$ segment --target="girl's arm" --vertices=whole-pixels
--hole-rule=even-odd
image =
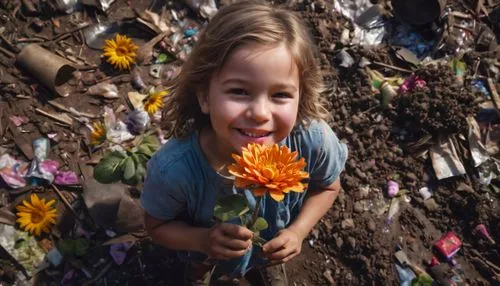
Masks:
[[[307,236],[315,224],[323,217],[333,204],[339,193],[341,187],[339,178],[333,183],[324,189],[315,191],[309,194],[304,203],[297,217],[289,227],[280,231],[276,237],[263,246],[263,250],[267,257],[272,260],[278,262],[285,262],[289,260],[300,253],[302,242]]]
[[[173,250],[197,251],[207,254],[209,258],[224,259],[243,256],[251,243],[253,233],[247,229],[234,224],[218,224],[211,228],[194,227],[182,221],[172,221],[166,222],[157,219],[146,213],[145,218],[145,224],[146,230],[152,238],[153,242]]]

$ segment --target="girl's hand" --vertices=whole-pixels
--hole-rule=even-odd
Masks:
[[[209,230],[207,237],[201,237],[202,243],[202,248],[209,258],[218,259],[228,259],[243,256],[251,245],[251,241],[253,234],[249,229],[235,224],[222,223],[216,225]]]
[[[264,244],[262,249],[265,257],[273,261],[273,263],[284,263],[290,260],[294,257],[300,254],[302,245],[303,238],[299,236],[296,232],[288,228],[280,231],[277,236],[265,244]]]

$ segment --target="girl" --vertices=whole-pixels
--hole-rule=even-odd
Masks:
[[[188,262],[186,283],[190,285],[208,285],[216,262],[235,277],[240,277],[255,265],[274,266],[261,268],[262,277],[266,278],[266,285],[287,285],[283,264],[300,253],[302,244],[311,229],[332,205],[340,190],[339,175],[346,161],[347,149],[323,120],[328,114],[321,99],[322,79],[313,43],[302,21],[290,12],[264,4],[240,2],[221,9],[206,27],[191,55],[174,82],[165,117],[171,128],[172,139],[159,150],[150,161],[141,203],[146,212],[145,219],[146,227],[154,242],[179,252],[181,259]],[[212,218],[216,198],[239,191],[233,188],[227,168],[233,161],[231,153],[241,153],[241,148],[252,142],[262,144],[276,144],[285,145],[305,158],[310,176],[307,192],[301,193],[290,193],[279,203],[266,196],[261,202],[259,215],[268,221],[269,227],[260,234],[267,241],[262,248],[251,247],[253,233],[245,227],[228,223],[214,224]],[[255,200],[249,191],[244,190],[251,207],[255,207]],[[243,256],[251,260],[239,263]],[[247,255],[261,251],[259,255]]]

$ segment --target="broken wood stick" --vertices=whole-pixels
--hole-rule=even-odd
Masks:
[[[62,114],[56,115],[53,114],[38,108],[34,108],[36,112],[55,120],[70,126],[74,125],[73,124],[73,119],[66,114]]]

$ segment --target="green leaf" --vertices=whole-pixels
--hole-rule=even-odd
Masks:
[[[237,194],[226,196],[217,201],[214,210],[214,216],[221,221],[227,221],[231,219],[242,215],[249,211],[246,198],[244,196]]]
[[[128,157],[124,163],[123,166],[123,179],[125,180],[129,180],[135,175],[136,169],[135,163],[132,157]]]
[[[118,151],[113,151],[106,156],[95,166],[93,175],[95,179],[101,183],[105,184],[114,182],[119,181],[122,175],[122,171],[120,167],[124,158],[126,158],[125,155]]]
[[[75,256],[80,257],[85,255],[86,254],[89,247],[89,244],[87,240],[82,238],[75,240],[73,245],[74,249],[73,248],[74,254]]]
[[[147,144],[145,145],[149,145],[154,148],[154,150],[158,149],[160,145],[160,143],[156,137],[157,136],[151,135],[147,136],[145,136],[142,141],[140,145]]]
[[[59,241],[58,245],[58,249],[61,253],[63,256],[72,255],[73,253],[74,245],[74,241],[70,239],[65,239],[67,240],[63,240]]]
[[[154,153],[155,151],[152,147],[151,149],[151,145],[146,144],[142,144],[137,147],[137,153],[141,153],[149,157],[151,157]]]
[[[168,60],[168,55],[163,53],[159,53],[155,61],[156,64],[166,63]]]
[[[262,217],[258,217],[255,222],[253,226],[251,226],[250,230],[252,230],[254,232],[259,232],[268,228],[268,224],[266,220]]]

